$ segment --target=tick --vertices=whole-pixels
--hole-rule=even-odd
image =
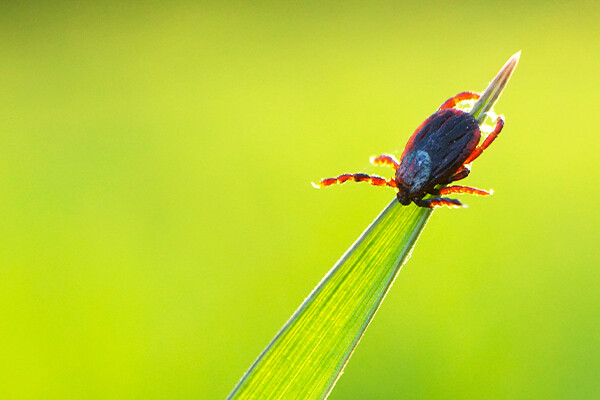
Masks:
[[[470,113],[454,108],[459,102],[479,99],[480,95],[473,92],[463,92],[449,99],[441,105],[437,111],[429,117],[418,127],[409,140],[399,162],[393,155],[385,154],[370,159],[373,165],[389,166],[395,170],[393,178],[388,179],[375,175],[370,175],[362,173],[344,174],[334,178],[322,179],[315,187],[320,188],[349,181],[366,182],[375,186],[386,186],[396,189],[398,202],[406,206],[412,202],[418,206],[430,208],[442,206],[455,207],[464,206],[459,200],[440,196],[455,194],[491,195],[491,192],[467,186],[446,186],[451,183],[466,178],[470,172],[470,163],[479,157],[482,153],[497,137],[505,124],[502,115],[495,118],[495,127],[480,144],[481,132],[478,122]],[[437,197],[424,199],[429,194]]]

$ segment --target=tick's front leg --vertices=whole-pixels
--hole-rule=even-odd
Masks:
[[[428,191],[429,194],[436,195],[461,194],[468,194],[484,196],[485,195],[490,195],[494,192],[490,191],[487,191],[471,187],[465,186],[449,186],[439,189],[433,189]]]
[[[370,161],[373,165],[380,166],[387,166],[391,167],[395,170],[399,168],[400,164],[398,160],[397,160],[395,156],[388,154],[384,154],[377,157],[372,157],[371,156]]]
[[[396,187],[395,181],[392,179],[386,179],[382,177],[374,175],[370,175],[362,173],[356,173],[354,174],[344,174],[334,178],[330,178],[322,179],[318,184],[312,183],[315,188],[320,188],[336,184],[340,184],[344,183],[348,181],[363,182],[367,182],[374,186],[383,186]]]
[[[444,198],[432,198],[430,199],[417,199],[413,200],[416,205],[420,207],[428,208],[432,208],[437,207],[446,206],[450,208],[454,208],[465,207],[460,201],[456,199]]]

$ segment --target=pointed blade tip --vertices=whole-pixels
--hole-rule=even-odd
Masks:
[[[504,70],[510,70],[512,74],[512,72],[516,67],[517,66],[520,59],[521,54],[521,50],[518,51],[518,52],[512,55],[506,63],[503,69]]]

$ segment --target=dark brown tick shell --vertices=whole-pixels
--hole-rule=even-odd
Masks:
[[[460,169],[479,143],[481,133],[476,119],[468,113],[454,109],[444,109],[433,114],[416,130],[407,144],[401,157],[400,166],[396,171],[395,179],[399,192],[399,196],[408,199],[416,197],[422,197],[426,191],[440,184],[447,184],[450,178]]]

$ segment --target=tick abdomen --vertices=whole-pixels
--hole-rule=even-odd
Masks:
[[[396,176],[410,188],[413,193],[424,188],[424,185],[433,186],[440,183],[458,170],[476,147],[481,137],[479,126],[475,118],[468,113],[453,109],[447,109],[434,113],[428,120],[412,137],[405,149],[402,158],[402,164]],[[418,173],[411,171],[417,165],[419,160],[423,166],[428,166],[425,171]],[[405,162],[410,171],[402,171]],[[421,182],[427,171],[426,183]]]

